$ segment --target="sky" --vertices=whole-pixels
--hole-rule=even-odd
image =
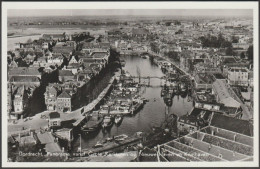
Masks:
[[[253,10],[249,9],[8,9],[8,17],[14,17],[21,16],[19,17],[32,16],[80,16],[89,15],[93,16],[112,15],[134,15],[132,16],[141,15],[157,15],[164,16],[162,15],[169,16],[173,15],[180,16],[247,16],[252,17],[253,15]]]

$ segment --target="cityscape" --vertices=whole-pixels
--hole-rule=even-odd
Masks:
[[[232,9],[230,13],[242,15],[224,15],[225,9],[219,17],[215,9],[211,11],[217,15],[192,15],[192,9],[184,15],[157,15],[160,11],[152,15],[103,15],[107,10],[91,10],[101,15],[84,15],[82,11],[75,9],[60,15],[51,15],[51,12],[60,10],[46,10],[38,10],[44,16],[18,16],[24,10],[9,10],[7,18],[7,98],[8,133],[8,162],[223,162],[246,162],[254,160],[254,67],[253,10]],[[113,14],[123,11],[114,9]]]

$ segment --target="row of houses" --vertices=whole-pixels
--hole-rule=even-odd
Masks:
[[[58,78],[60,83],[51,83],[46,87],[46,91],[44,94],[45,99],[45,103],[47,110],[52,111],[64,112],[68,112],[72,111],[75,106],[75,104],[78,100],[81,95],[81,91],[88,83],[91,79],[99,74],[101,70],[107,66],[110,55],[110,47],[108,43],[83,43],[81,51],[71,57],[67,64],[62,69],[58,71]]]
[[[70,100],[73,95],[77,93],[77,89],[87,84],[90,79],[99,74],[102,69],[106,67],[110,56],[110,44],[104,42],[100,43],[92,42],[79,42],[83,44],[81,50],[77,50],[78,42],[72,41],[69,34],[44,34],[41,38],[30,43],[23,44],[21,43],[17,44],[16,50],[11,53],[15,56],[8,56],[12,59],[8,66],[8,99],[9,115],[10,119],[16,119],[21,118],[28,105],[28,103],[35,90],[40,87],[46,88],[45,98],[47,110],[71,111],[73,106]],[[57,103],[58,106],[49,105],[49,100],[53,103],[52,95],[55,94],[54,89],[50,90],[52,84],[45,86],[49,83],[54,83],[62,86],[73,86],[73,90],[70,90],[65,87],[63,87],[61,92],[57,91],[56,96],[62,99],[56,99]],[[42,54],[37,56],[35,51],[41,46],[34,45],[38,42],[42,44],[40,52]],[[49,94],[50,92],[50,97],[48,100]]]

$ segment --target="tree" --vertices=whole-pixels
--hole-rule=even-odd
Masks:
[[[239,42],[239,38],[235,36],[232,36],[232,43],[238,43]]]
[[[240,58],[243,59],[245,58],[245,53],[243,51],[240,55]]]
[[[180,21],[176,21],[175,20],[174,25],[181,25],[181,22]]]
[[[249,47],[246,53],[247,53],[248,59],[249,60],[253,61],[253,56],[254,58],[253,53],[253,45],[249,46]]]
[[[171,22],[166,22],[165,24],[166,26],[170,26],[171,24]]]
[[[205,47],[209,47],[220,48],[220,47],[224,48],[231,47],[232,45],[232,43],[224,38],[222,34],[221,33],[216,37],[217,36],[213,36],[209,34],[207,36],[203,36],[199,38],[204,48]]]
[[[176,34],[182,34],[184,32],[180,29],[176,32],[174,33]]]
[[[232,47],[228,47],[226,50],[226,55],[232,56],[233,54],[234,56],[234,52]]]
[[[32,39],[30,37],[27,41],[27,43],[32,43]]]
[[[158,46],[155,42],[153,42],[149,45],[151,46],[151,50],[156,53],[159,53],[160,51],[160,50]]]
[[[180,59],[177,52],[173,51],[168,51],[170,52],[165,52],[165,56],[166,55],[170,58],[176,61],[179,61]]]

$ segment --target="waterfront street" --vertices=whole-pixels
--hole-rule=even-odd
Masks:
[[[226,17],[218,10],[211,9],[221,15],[208,16],[209,11],[199,9],[205,13],[201,16],[192,9],[179,9],[181,17],[172,13],[179,10],[158,9],[154,10],[133,9],[129,10],[110,9],[91,10],[95,15],[85,14],[89,9],[68,9],[70,16],[62,10],[45,9],[41,12],[50,12],[47,16],[7,17],[7,54],[2,58],[7,59],[7,80],[3,89],[7,104],[3,112],[7,112],[8,161],[13,162],[161,162],[190,162],[251,161],[255,160],[255,133],[256,120],[254,115],[255,107],[255,81],[253,16],[249,9],[232,9]],[[231,17],[230,13],[237,13],[242,17]],[[13,9],[7,12],[13,15]],[[40,156],[29,156],[36,153]],[[116,12],[114,17],[110,11]],[[108,15],[101,15],[102,11]],[[166,11],[170,15],[163,15]],[[186,12],[193,14],[186,16]],[[52,12],[57,12],[52,17]]]
[[[112,128],[105,132],[101,130],[97,133],[94,133],[91,138],[87,135],[82,135],[82,148],[86,148],[94,146],[99,140],[105,138],[122,134],[132,135],[136,132],[150,132],[152,129],[152,127],[159,126],[163,123],[166,117],[165,113],[167,106],[164,102],[163,98],[160,95],[161,91],[161,87],[152,87],[153,86],[157,86],[161,83],[159,79],[151,79],[151,87],[146,87],[142,87],[142,95],[145,99],[150,100],[144,106],[138,113],[133,116],[125,117],[119,127],[115,125]],[[128,71],[132,76],[137,76],[139,71],[142,76],[164,76],[163,72],[156,65],[152,64],[149,59],[143,59],[139,56],[122,56],[126,63],[124,70]],[[184,115],[191,111],[192,107],[192,102],[188,102],[188,97],[175,96],[173,99],[173,104],[169,108],[169,114],[173,113],[179,116]],[[74,147],[77,149],[79,145],[79,138]]]
[[[44,129],[48,127],[48,121],[49,113],[51,113],[51,111],[44,111],[44,112],[36,114],[35,116],[28,118],[28,120],[21,119],[17,120],[17,124],[13,124],[13,122],[9,122],[8,124],[8,128],[9,134],[16,133],[17,133],[20,131],[27,129],[35,130]],[[107,92],[110,87],[111,84],[109,84],[100,94],[97,98],[87,105],[71,112],[69,113],[65,113],[61,114],[61,120],[63,121],[72,120],[77,120],[81,121],[84,117],[83,115],[88,112],[93,110],[97,104],[101,101]],[[118,77],[118,73],[116,73],[114,77],[112,77],[110,81],[112,82],[117,75]],[[47,118],[42,118],[40,117],[44,116]],[[82,113],[82,108],[84,111],[84,113]]]

